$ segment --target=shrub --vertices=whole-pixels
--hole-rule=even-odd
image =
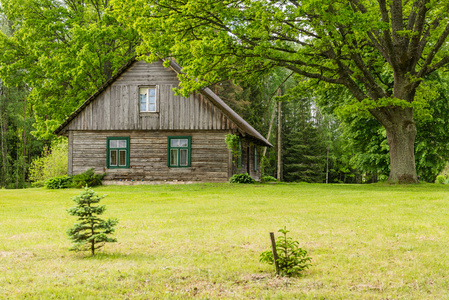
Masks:
[[[49,189],[58,189],[69,188],[72,184],[72,179],[71,177],[67,175],[62,175],[64,176],[59,176],[53,177],[49,179],[45,182],[45,187]]]
[[[265,176],[262,176],[261,181],[264,182],[275,182],[278,180],[272,176],[268,175]]]
[[[278,237],[278,241],[275,243],[278,256],[277,261],[280,273],[279,275],[284,275],[289,276],[298,275],[305,269],[312,265],[308,263],[310,262],[311,258],[307,256],[307,251],[299,247],[299,241],[293,241],[291,237],[287,237],[288,230],[287,231],[285,227],[277,232],[283,233]],[[270,264],[274,264],[273,254],[271,250],[261,253],[260,258],[260,262],[266,262]]]
[[[229,182],[232,183],[236,183],[251,184],[255,183],[255,181],[248,173],[245,173],[241,174],[235,174],[230,178]]]
[[[52,143],[50,148],[44,147],[41,157],[37,158],[32,161],[29,169],[30,175],[30,180],[34,181],[33,186],[44,186],[45,182],[49,179],[58,176],[67,175],[68,169],[68,144],[67,139],[57,139]]]
[[[67,233],[74,244],[70,250],[75,251],[90,251],[93,256],[96,250],[104,246],[105,242],[116,242],[116,239],[107,236],[115,232],[114,226],[118,224],[118,219],[109,219],[105,221],[97,217],[105,212],[105,205],[92,206],[106,196],[99,196],[92,190],[86,186],[80,195],[71,199],[78,205],[69,209],[68,213],[73,216],[77,216],[79,223],[77,223],[67,231]]]
[[[98,186],[102,184],[101,181],[105,175],[105,173],[99,174],[95,174],[95,168],[91,168],[80,174],[76,175],[74,175],[72,179],[73,183],[73,186],[79,188],[87,186],[91,187]]]
[[[446,177],[443,175],[438,175],[436,178],[436,179],[435,183],[444,184],[446,181]]]

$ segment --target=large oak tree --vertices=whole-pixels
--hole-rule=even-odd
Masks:
[[[397,183],[417,182],[414,151],[416,133],[415,116],[430,115],[432,111],[428,104],[433,93],[428,92],[432,87],[425,84],[426,77],[436,70],[446,67],[449,62],[447,38],[449,34],[449,1],[431,0],[256,0],[121,0],[115,2],[115,10],[121,21],[126,22],[139,32],[143,41],[139,50],[141,54],[152,53],[164,58],[173,57],[183,65],[185,73],[182,77],[182,92],[187,93],[223,79],[234,78],[280,66],[324,84],[344,85],[354,97],[354,102],[350,107],[352,113],[370,113],[385,127],[390,151],[391,170],[388,182]]]

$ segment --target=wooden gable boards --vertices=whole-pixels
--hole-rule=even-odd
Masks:
[[[178,87],[179,81],[176,75],[181,72],[181,68],[175,63],[171,62],[171,69],[164,68],[161,59],[151,64],[133,59],[123,67],[96,92],[88,99],[73,113],[67,119],[62,125],[55,130],[55,134],[62,135],[71,130],[238,130],[242,134],[249,137],[259,144],[265,146],[272,146],[267,140],[228,106],[224,101],[207,88],[186,98],[174,95],[173,88]],[[157,87],[157,113],[143,113],[139,111],[139,88],[143,86],[152,86]]]

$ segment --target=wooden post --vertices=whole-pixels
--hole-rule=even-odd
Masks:
[[[275,268],[276,274],[279,275],[280,273],[278,262],[278,255],[277,253],[275,239],[274,234],[273,232],[269,232],[270,236],[272,248],[273,257]]]
[[[274,105],[270,121],[267,137],[267,141],[271,140],[270,139],[270,135],[275,115],[276,109],[277,104],[274,104]],[[275,92],[279,97],[281,94],[280,87],[294,74],[293,70],[284,80],[278,87]],[[269,107],[272,99],[274,97],[274,93],[268,98],[267,103],[267,107]],[[264,147],[263,154],[264,158],[266,155],[266,153],[267,147]],[[266,87],[268,91],[268,78],[267,76],[267,81],[266,83],[267,87]]]

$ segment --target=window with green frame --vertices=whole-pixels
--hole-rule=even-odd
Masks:
[[[113,169],[114,168],[129,168],[130,141],[130,137],[107,137],[107,168]]]
[[[168,136],[168,151],[167,155],[168,155],[167,163],[169,167],[190,167],[191,161],[191,136]]]

